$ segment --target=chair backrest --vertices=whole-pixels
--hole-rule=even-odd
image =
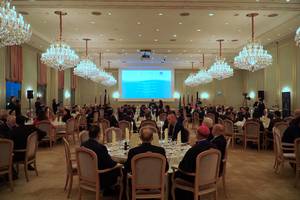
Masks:
[[[206,116],[207,117],[212,119],[213,120],[213,124],[215,124],[215,114],[211,113],[207,113]]]
[[[226,167],[228,155],[228,150],[230,146],[231,141],[231,137],[226,137],[226,145],[225,154],[223,160],[221,161],[223,164],[223,168],[221,174],[221,176],[224,176],[226,173]]]
[[[116,140],[116,141],[120,141],[126,138],[123,137],[122,130],[119,128],[112,127],[107,129],[106,128],[104,135],[104,142],[109,143],[113,142],[112,141],[113,136],[111,135],[113,135],[113,131],[115,132]]]
[[[10,170],[11,170],[12,165],[13,151],[13,147],[14,145],[12,140],[4,139],[0,139],[0,171],[1,173],[1,169]]]
[[[130,132],[131,128],[131,123],[125,120],[122,120],[118,122],[119,127],[122,131],[122,134],[125,135],[126,129],[127,128]]]
[[[143,120],[140,125],[140,127],[149,126],[157,127],[157,125],[155,121],[151,120]]]
[[[106,119],[101,119],[100,122],[103,134],[104,132],[105,134],[105,130],[109,128],[110,128],[110,121]]]
[[[79,184],[82,185],[87,185],[91,187],[95,186],[95,190],[100,188],[100,182],[99,177],[97,172],[98,168],[98,161],[97,156],[93,151],[83,147],[78,147],[80,148],[76,148],[76,157],[78,170],[79,180]]]
[[[219,150],[214,149],[210,149],[199,154],[196,159],[196,171],[195,184],[195,188],[199,189],[200,186],[204,186],[212,184],[216,184],[218,179],[219,174],[219,170],[221,158],[221,154]]]
[[[165,191],[164,190],[165,177],[166,159],[163,155],[156,153],[149,152],[145,153],[142,153],[137,155],[133,157],[131,161],[132,171],[132,191],[134,192],[135,190],[142,189],[161,189],[161,192]]]
[[[284,131],[288,128],[289,124],[290,123],[286,122],[282,121],[283,122],[277,122],[274,124],[274,128],[275,126],[278,130],[279,128],[279,131],[282,138]]]
[[[85,116],[82,114],[80,114],[79,119],[79,125],[81,126],[85,126],[87,124],[87,120]]]
[[[86,130],[84,130],[80,132],[79,135],[79,140],[80,144],[81,144],[89,139],[89,132]]]
[[[140,135],[136,133],[135,133],[131,135],[130,140],[130,147],[132,148],[137,147],[140,143],[141,145]]]
[[[161,121],[165,121],[167,118],[167,113],[160,113],[159,116],[159,120]]]
[[[104,109],[100,109],[99,111],[99,115],[100,119],[103,119],[104,117],[104,113],[105,115]]]
[[[299,168],[300,170],[300,138],[297,138],[294,142],[294,146],[295,150],[296,160],[297,168]]]
[[[38,136],[36,132],[34,132],[30,134],[27,139],[26,154],[25,160],[26,159],[28,161],[32,160],[36,158],[36,154],[38,147]]]
[[[224,120],[222,118],[218,118],[218,123],[224,125]]]
[[[99,112],[94,112],[93,115],[93,123],[97,123],[99,120]]]
[[[282,146],[281,137],[280,130],[275,127],[273,129],[273,135],[274,145],[274,149],[275,157],[278,158],[282,158],[283,154]]]
[[[72,170],[72,165],[71,156],[70,147],[69,143],[65,137],[63,137],[63,141],[64,145],[65,155],[66,163],[67,173],[71,173],[73,169]]]
[[[50,121],[46,120],[45,120],[38,122],[36,125],[36,127],[42,131],[46,132],[49,137],[54,133],[54,128]]]
[[[75,119],[73,118],[71,118],[67,120],[66,125],[66,131],[68,134],[72,134],[75,130]]]
[[[232,121],[227,119],[225,119],[224,121],[223,119],[223,123],[225,130],[225,135],[229,135],[233,134],[234,130],[234,125]]]
[[[246,121],[244,125],[244,131],[245,137],[259,138],[260,132],[260,124],[258,122],[252,121]]]

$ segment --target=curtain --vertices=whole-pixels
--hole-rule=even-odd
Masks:
[[[64,71],[58,71],[58,89],[64,89]]]
[[[47,66],[41,62],[40,57],[41,59],[41,55],[39,53],[37,57],[38,75],[38,85],[47,85]]]
[[[77,77],[74,73],[74,69],[72,69],[71,72],[71,89],[76,89],[77,87],[78,81]]]
[[[7,68],[6,79],[10,81],[17,82],[22,82],[23,76],[23,65],[22,52],[22,48],[23,47],[19,46],[14,45],[16,46],[11,46],[7,47],[7,54],[9,59],[7,61]]]

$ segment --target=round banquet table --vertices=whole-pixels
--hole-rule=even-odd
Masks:
[[[187,144],[176,144],[176,142],[172,142],[164,143],[164,141],[160,141],[160,146],[164,148],[166,152],[166,156],[170,167],[169,169],[169,173],[173,172],[172,171],[171,166],[175,166],[177,167],[185,154],[191,146]],[[124,150],[124,145],[125,141],[119,141],[121,142],[117,142],[114,144],[110,143],[106,145],[111,156],[114,161],[121,163],[125,163],[127,159],[129,149],[128,150]]]

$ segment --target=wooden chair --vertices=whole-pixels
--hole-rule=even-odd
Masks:
[[[246,150],[247,146],[247,142],[250,141],[257,143],[258,149],[259,152],[260,150],[260,124],[258,122],[252,121],[246,121],[244,125],[244,150]]]
[[[118,122],[119,127],[122,131],[123,136],[125,139],[126,127],[130,133],[131,129],[131,123],[125,120],[122,120]]]
[[[104,134],[106,130],[106,129],[110,128],[110,121],[105,119],[101,119],[99,123],[99,127],[101,128],[101,132],[104,136]]]
[[[159,121],[163,121],[164,122],[167,118],[167,113],[160,113],[159,116]]]
[[[221,161],[223,164],[223,168],[220,174],[220,177],[218,178],[222,179],[223,189],[225,197],[227,197],[226,184],[226,168],[228,155],[228,151],[232,138],[230,137],[226,137],[226,148],[224,157],[222,161]]]
[[[281,142],[281,137],[279,129],[278,130],[275,126],[273,129],[274,147],[275,158],[274,167],[276,173],[280,173],[284,166],[284,162],[286,161],[296,164],[296,156],[294,152],[294,144],[286,144]],[[284,149],[292,151],[292,153],[284,153],[283,150],[284,150],[283,146],[287,147]]]
[[[36,154],[38,146],[38,136],[36,132],[34,132],[30,134],[27,139],[26,149],[14,150],[14,152],[25,152],[25,159],[22,161],[17,161],[15,162],[17,166],[17,171],[19,171],[19,164],[23,164],[24,166],[25,175],[27,183],[29,181],[28,170],[28,165],[33,163],[36,176],[38,176],[38,174],[36,162]]]
[[[0,175],[8,174],[9,181],[10,185],[10,190],[13,191],[13,190],[12,165],[13,151],[13,147],[14,145],[12,140],[4,139],[0,139]]]
[[[212,119],[213,120],[213,124],[215,124],[216,119],[215,118],[215,114],[211,113],[207,113],[206,116],[207,117]]]
[[[73,118],[69,118],[71,119],[68,119],[66,123],[66,127],[65,131],[61,131],[60,133],[65,135],[63,136],[68,139],[71,136],[73,140],[74,145],[76,143],[75,136],[75,119]]]
[[[141,199],[159,199],[163,200],[165,192],[165,179],[166,175],[165,171],[166,165],[166,159],[163,155],[156,153],[149,152],[143,153],[137,155],[132,158],[131,162],[132,170],[132,174],[128,174],[128,178],[131,179],[132,185],[131,192],[132,200]]]
[[[119,200],[121,200],[123,192],[123,186],[122,182],[123,178],[122,169],[122,165],[118,163],[115,167],[102,170],[98,170],[98,159],[96,154],[92,151],[86,148],[82,147],[76,149],[76,157],[78,170],[79,180],[79,200],[81,200],[81,193],[82,189],[95,192],[96,194],[96,200],[100,200],[100,185],[101,181],[99,176],[100,174],[109,172],[118,169],[120,170],[120,176],[116,184],[120,186]]]
[[[99,118],[99,112],[94,112],[93,115],[93,122],[94,124],[98,124]]]
[[[112,127],[107,129],[106,128],[104,135],[104,142],[107,143],[111,143],[112,141],[112,137],[113,131],[115,132],[116,140],[116,141],[120,141],[124,139],[126,137],[124,136],[123,138],[122,130],[119,128]]]
[[[296,170],[295,168],[296,172],[295,183],[295,187],[297,187],[298,180],[300,177],[300,138],[297,138],[294,143],[295,152],[296,160]]]
[[[82,130],[87,128],[87,120],[85,115],[81,114],[79,116],[79,129]]]
[[[232,147],[234,147],[235,140],[234,125],[232,121],[228,119],[224,119],[226,120],[223,120],[223,124],[225,129],[225,135],[226,137],[230,137],[232,141]]]
[[[68,141],[65,137],[63,138],[65,154],[66,164],[66,180],[64,188],[65,192],[67,189],[68,195],[67,193],[67,198],[70,198],[70,195],[72,190],[73,180],[73,176],[79,175],[78,174],[76,159],[72,159],[71,157],[70,146]]]
[[[289,126],[290,125],[286,122],[282,121],[283,122],[278,122],[274,124],[274,128],[275,126],[279,131],[282,138],[283,134],[285,131]]]
[[[224,120],[222,118],[218,118],[218,124],[220,124],[224,125]]]
[[[56,142],[56,133],[55,128],[51,123],[51,122],[47,120],[45,120],[38,122],[36,125],[36,127],[42,131],[46,132],[47,136],[42,139],[42,141],[49,141],[49,145],[51,149],[52,147],[54,142],[55,144]]]
[[[176,168],[173,167],[174,172],[173,177],[172,192],[173,200],[176,200],[175,195],[175,188],[188,191],[193,192],[194,196],[194,200],[198,200],[200,196],[213,193],[216,200],[217,198],[217,183],[219,176],[219,169],[220,165],[221,155],[220,151],[215,149],[210,149],[199,154],[196,159],[196,169],[195,173],[191,173],[185,172],[180,169],[176,169],[186,175],[195,177],[195,182],[193,183],[184,180],[180,178],[174,178]]]
[[[79,135],[79,143],[81,144],[89,139],[89,132],[86,130],[84,130],[80,132]]]

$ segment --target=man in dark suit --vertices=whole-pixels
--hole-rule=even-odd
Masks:
[[[92,125],[89,129],[89,140],[83,142],[81,146],[82,146],[95,152],[97,156],[98,160],[98,169],[101,170],[112,168],[117,164],[116,162],[112,160],[111,156],[110,156],[106,147],[98,142],[99,140],[99,136],[100,128],[97,126]],[[108,189],[115,184],[120,173],[119,169],[117,169],[112,171],[105,173],[100,174],[100,179],[101,183],[100,185],[101,189]]]
[[[295,118],[291,121],[289,127],[284,131],[282,139],[282,142],[287,143],[294,143],[294,141],[298,138],[300,138],[300,109],[296,109],[294,113]]]
[[[172,113],[168,114],[167,118],[169,126],[168,129],[168,134],[172,139],[172,141],[176,141],[177,139],[178,133],[181,132],[181,141],[182,143],[186,143],[188,140],[188,134],[186,130],[184,129],[183,124],[178,121],[175,113],[174,112],[170,112]]]
[[[212,133],[213,137],[210,141],[211,143],[215,145],[215,146],[221,153],[221,160],[223,160],[225,156],[226,148],[226,138],[224,137],[225,129],[223,125],[219,124],[215,124],[212,130]],[[220,175],[221,175],[223,168],[223,164],[224,163],[220,162]]]
[[[140,139],[142,140],[142,144],[140,146],[130,149],[128,153],[128,158],[124,166],[125,166],[125,170],[128,172],[131,172],[131,161],[134,156],[139,154],[148,152],[157,153],[161,154],[166,157],[166,155],[164,148],[152,145],[151,143],[153,139],[153,133],[151,129],[145,128],[141,134]],[[169,166],[166,158],[166,167],[165,171],[167,172],[169,168]]]

